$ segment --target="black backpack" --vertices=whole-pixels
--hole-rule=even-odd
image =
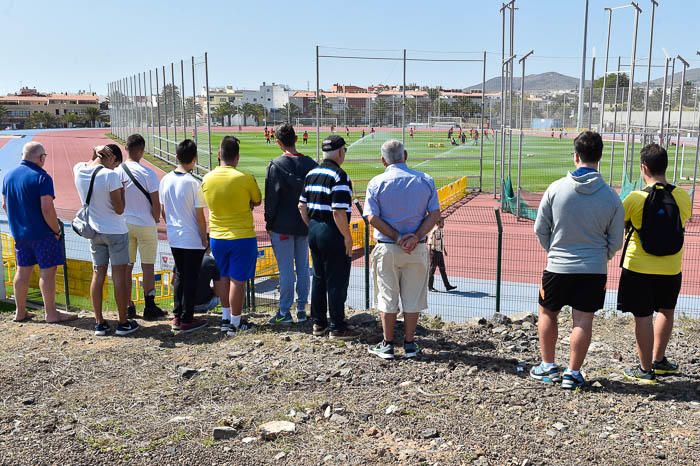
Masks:
[[[666,256],[676,254],[682,249],[684,242],[684,230],[681,219],[679,208],[672,193],[676,186],[657,183],[644,189],[648,194],[644,203],[641,228],[635,229],[631,222],[627,224],[628,232],[622,256],[623,262],[627,247],[633,233],[637,230],[643,250],[649,254],[657,256]]]

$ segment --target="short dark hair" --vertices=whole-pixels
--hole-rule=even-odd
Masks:
[[[284,124],[279,126],[275,133],[276,137],[281,143],[284,147],[290,147],[295,145],[296,134],[294,129],[291,124]]]
[[[225,163],[229,164],[234,162],[239,155],[240,149],[240,143],[238,139],[234,136],[225,136],[222,140],[220,144],[220,148],[221,158]]]
[[[185,139],[179,143],[176,149],[176,155],[178,162],[184,165],[187,165],[191,163],[196,159],[197,155],[197,148],[196,144],[193,140],[189,139]]]
[[[640,153],[640,162],[647,167],[651,175],[664,175],[668,166],[668,155],[666,149],[654,142],[643,147]]]
[[[115,157],[115,160],[119,163],[123,162],[123,157],[122,152],[119,146],[115,144],[107,144],[106,147],[108,147],[112,153]]]
[[[580,159],[585,163],[596,163],[601,160],[603,152],[603,140],[599,133],[592,131],[583,131],[575,138],[574,143],[575,152],[579,155]]]
[[[128,152],[134,149],[139,150],[145,148],[145,140],[140,134],[136,133],[129,136],[126,141],[126,148]]]

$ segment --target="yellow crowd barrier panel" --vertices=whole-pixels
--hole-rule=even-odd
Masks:
[[[441,210],[445,209],[465,196],[467,189],[467,177],[465,176],[452,183],[449,184],[438,189],[438,198]]]

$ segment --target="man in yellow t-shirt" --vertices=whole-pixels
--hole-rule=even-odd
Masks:
[[[637,347],[640,360],[640,365],[625,370],[624,374],[627,379],[649,384],[656,383],[656,375],[674,374],[678,372],[678,365],[669,361],[665,354],[668,343],[672,333],[674,318],[674,311],[680,291],[682,278],[681,271],[683,249],[672,255],[660,256],[651,254],[643,249],[638,231],[642,226],[644,205],[649,193],[645,191],[634,191],[624,200],[625,222],[635,228],[624,253],[623,265],[618,292],[618,309],[624,312],[631,312],[635,317]],[[665,174],[668,164],[668,155],[664,148],[656,144],[648,144],[640,152],[641,174],[646,184],[654,189],[669,189]],[[678,208],[681,223],[684,227],[691,214],[691,199],[687,192],[680,188],[672,188],[671,194]],[[654,312],[657,312],[656,321],[652,320]]]
[[[257,241],[253,223],[252,209],[261,204],[261,192],[253,176],[237,170],[240,157],[240,149],[239,140],[232,136],[226,136],[222,140],[218,154],[220,165],[204,177],[202,183],[202,190],[209,212],[210,240],[210,248],[221,274],[222,280],[229,282],[230,309],[223,309],[221,329],[231,336],[242,330],[247,330],[249,325],[241,321],[241,315],[246,281],[254,278],[257,258]]]

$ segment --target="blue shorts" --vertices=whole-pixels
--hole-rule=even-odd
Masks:
[[[21,267],[30,267],[38,264],[40,269],[46,269],[65,264],[65,260],[64,251],[61,242],[53,236],[49,236],[39,240],[17,240],[15,243],[17,265]]]
[[[258,251],[257,244],[257,237],[231,240],[210,238],[210,247],[221,276],[226,277],[241,282],[254,278],[255,274]]]

